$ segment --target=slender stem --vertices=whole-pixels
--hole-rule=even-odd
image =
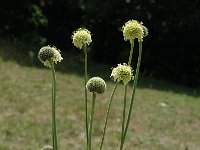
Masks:
[[[86,43],[84,46],[85,62],[85,119],[86,133],[87,147],[88,150],[88,137],[89,139],[88,134],[88,111],[87,102],[88,104],[87,95],[87,91],[86,86],[88,78],[87,67],[87,54]]]
[[[126,84],[124,88],[124,104],[123,111],[122,124],[121,139],[121,141],[120,149],[124,148],[122,146],[121,148],[122,145],[124,133],[125,120],[126,114],[126,100],[127,88],[128,84]],[[132,59],[134,46],[134,39],[132,39],[131,41],[130,39],[131,48],[130,52],[129,57],[128,65],[131,66]]]
[[[53,144],[53,148],[54,150],[58,150],[57,138],[56,123],[56,79],[54,65],[52,60],[48,61],[50,62],[52,73],[52,128]]]
[[[114,87],[109,101],[109,105],[108,106],[106,115],[105,120],[103,131],[102,137],[100,145],[100,150],[102,149],[103,144],[106,131],[108,118],[111,106],[114,94],[118,84],[118,83],[117,81]]]
[[[54,120],[53,122],[54,114],[54,110],[53,112],[54,108],[54,104],[53,106],[54,102],[53,98],[54,96],[54,85],[52,81],[52,137],[53,147],[54,150],[55,146],[55,142],[54,129],[55,131],[54,124]]]
[[[89,150],[91,150],[91,146],[92,136],[92,132],[93,118],[94,114],[95,102],[96,97],[95,93],[93,93],[92,102],[92,108],[90,118],[90,124],[89,137]]]
[[[132,39],[131,41],[130,39],[131,47],[129,58],[128,64],[130,67],[132,60],[133,52],[134,44],[134,40]]]
[[[126,125],[124,133],[123,140],[121,144],[122,149],[123,148],[124,140],[125,142],[126,135],[130,121],[130,119],[132,111],[134,99],[135,94],[135,90],[137,85],[138,78],[140,66],[142,53],[142,41],[140,41],[139,44],[139,53],[137,65],[135,77],[134,81],[132,94],[131,101],[128,114]]]
[[[124,103],[123,110],[122,123],[121,137],[121,144],[123,140],[124,130],[125,123],[126,111],[126,102],[127,88],[127,83],[124,87]]]

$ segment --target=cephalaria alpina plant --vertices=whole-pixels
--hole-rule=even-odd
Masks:
[[[122,26],[122,30],[123,36],[125,41],[129,41],[131,46],[129,56],[127,63],[118,64],[117,67],[113,68],[110,77],[114,79],[115,84],[110,96],[106,113],[104,125],[102,132],[102,135],[100,143],[99,150],[102,150],[106,133],[107,125],[111,107],[114,95],[116,91],[117,87],[122,81],[124,85],[124,105],[122,115],[122,123],[120,144],[119,149],[123,150],[127,132],[131,118],[133,106],[135,91],[139,74],[142,52],[142,44],[143,40],[148,34],[148,29],[144,26],[142,22],[138,22],[137,20],[130,20]],[[73,45],[77,48],[83,50],[85,59],[84,63],[85,71],[85,82],[84,86],[85,94],[85,120],[86,140],[87,144],[86,145],[86,150],[92,150],[92,138],[93,124],[95,108],[96,100],[96,96],[104,93],[106,89],[106,82],[102,78],[98,77],[93,77],[88,80],[88,54],[87,47],[91,44],[92,40],[92,34],[88,29],[84,28],[80,28],[73,32],[71,37]],[[57,134],[56,123],[56,81],[54,65],[63,60],[59,50],[55,47],[48,46],[44,46],[39,50],[38,57],[41,62],[47,67],[51,68],[52,72],[52,140],[53,146],[45,146],[40,150],[58,150]],[[133,68],[131,67],[135,38],[139,44],[139,52],[138,59],[133,61],[138,64],[137,65],[133,73]],[[132,95],[129,103],[126,102],[127,96],[126,98],[128,85],[133,81],[132,88]],[[90,108],[91,112],[88,114],[88,101],[87,92],[92,93],[92,103]]]
[[[88,29],[82,28],[77,29],[79,30],[74,31],[71,37],[72,37],[72,42],[76,48],[83,49],[84,53],[85,61],[85,86],[84,84],[85,88],[85,122],[86,134],[87,148],[88,150],[89,144],[89,134],[88,117],[88,108],[87,91],[86,86],[88,79],[88,73],[87,69],[88,64],[87,63],[88,59],[87,52],[87,46],[92,42],[91,33]]]
[[[90,79],[89,80],[86,85],[87,90],[92,93],[92,106],[90,115],[89,130],[88,146],[88,150],[92,150],[92,134],[94,113],[96,100],[96,95],[101,94],[103,94],[105,92],[106,88],[106,84],[104,80],[102,78],[98,77],[94,77]]]
[[[58,150],[57,134],[56,123],[56,79],[55,74],[54,63],[57,64],[57,62],[62,62],[60,61],[64,59],[61,57],[60,50],[59,51],[56,47],[44,46],[39,50],[38,57],[41,62],[46,66],[50,68],[51,68],[52,72],[52,136],[53,150]],[[46,150],[51,149],[49,148],[51,147],[47,146],[42,149]]]

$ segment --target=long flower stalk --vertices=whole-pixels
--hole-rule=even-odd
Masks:
[[[131,48],[129,58],[128,64],[130,67],[132,60],[133,53],[134,45],[134,40],[132,38],[130,41],[131,44]]]
[[[122,122],[121,137],[121,142],[122,144],[124,133],[125,124],[126,110],[126,101],[127,97],[126,99],[127,93],[128,84],[127,83],[124,87],[124,100],[123,113]],[[134,39],[132,39],[130,40],[131,48],[129,56],[128,66],[131,66],[132,59],[134,46]]]
[[[127,89],[127,85],[128,84],[124,85],[124,99],[123,103],[124,101],[123,109],[122,122],[121,136],[121,141],[122,143],[124,132],[125,121],[126,113],[126,101]]]
[[[87,78],[88,75],[87,70],[87,49],[86,45],[89,45],[92,41],[91,35],[90,31],[84,28],[79,28],[79,29],[74,32],[73,31],[72,38],[72,42],[76,48],[83,49],[85,56],[85,122],[86,134],[87,146],[87,150],[88,150],[88,139],[89,141],[88,133],[89,135],[88,130],[89,130],[88,125],[88,109],[87,104],[88,102],[87,97],[87,93],[86,84],[88,79]]]
[[[44,64],[44,66],[51,68],[52,72],[52,126],[52,141],[53,147],[49,146],[46,146],[42,149],[51,148],[54,150],[58,150],[57,138],[56,121],[56,78],[54,66],[54,63],[57,64],[57,62],[61,62],[63,59],[60,53],[60,50],[58,49],[54,46],[53,47],[49,46],[44,46],[39,50],[38,57],[40,61]]]
[[[102,78],[98,77],[94,77],[92,78],[87,82],[86,86],[87,90],[93,94],[92,103],[92,107],[90,115],[90,119],[89,134],[89,150],[91,150],[92,144],[92,130],[93,120],[95,105],[96,94],[103,94],[105,92],[106,88],[106,84],[104,80]]]
[[[89,138],[88,135],[89,137],[88,133],[89,135],[88,131],[89,127],[88,129],[88,110],[87,103],[88,105],[87,94],[87,90],[86,86],[88,78],[87,65],[87,48],[85,43],[83,47],[84,48],[85,60],[85,121],[86,131],[87,145],[87,149],[88,147],[88,141]]]
[[[118,82],[122,81],[124,83],[124,87],[126,87],[126,85],[130,82],[133,76],[131,67],[128,65],[124,63],[125,64],[117,64],[119,65],[115,68],[113,68],[111,75],[112,78],[113,76],[114,80],[114,81]],[[121,140],[122,141],[124,124],[123,125],[124,120],[123,118],[122,125],[122,127]],[[124,107],[126,106],[126,88],[125,89],[125,93],[124,91],[125,95],[124,98],[125,100],[124,103],[125,101],[124,105],[125,103]],[[124,119],[125,117],[125,113],[126,109],[124,108],[123,113],[123,117]]]
[[[118,83],[117,81],[116,83],[111,94],[111,95],[108,106],[105,119],[103,131],[100,145],[100,150],[102,149],[105,136],[107,126],[108,118],[110,111],[111,106],[114,94],[116,90]]]
[[[54,150],[58,150],[57,137],[56,122],[56,78],[55,73],[54,64],[52,60],[49,61],[51,67],[52,73],[52,132],[53,148]]]
[[[134,99],[135,93],[135,91],[137,84],[139,73],[140,66],[142,53],[142,41],[139,41],[139,53],[137,65],[135,76],[133,87],[132,95],[131,100],[130,106],[129,108],[127,120],[125,128],[124,133],[120,147],[120,150],[124,149],[123,148],[124,143],[126,136],[126,135],[130,121],[132,111]]]
[[[96,95],[97,94],[93,93],[92,100],[92,106],[90,118],[89,134],[89,139],[88,144],[89,142],[88,147],[89,145],[89,150],[91,150],[92,144],[92,135],[93,121],[94,112],[95,106]]]

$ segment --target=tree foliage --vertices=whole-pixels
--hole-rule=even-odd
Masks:
[[[43,37],[47,39],[48,43],[51,43],[67,49],[72,49],[72,46],[70,37],[73,31],[80,27],[87,27],[93,34],[93,44],[91,48],[92,50],[90,54],[94,61],[113,64],[123,62],[128,55],[129,47],[129,43],[124,41],[121,30],[122,25],[127,21],[131,19],[135,19],[144,23],[148,27],[150,35],[144,40],[144,53],[142,63],[142,71],[148,75],[169,80],[175,82],[194,86],[200,84],[200,71],[199,67],[200,63],[200,52],[198,46],[198,38],[200,31],[200,0],[164,0],[160,1],[156,0],[109,0],[105,1],[95,0],[42,0],[38,1],[32,0],[8,0],[10,1],[2,0],[0,2],[0,32],[1,36],[8,36],[33,40],[33,37],[36,37],[34,42],[42,42]],[[135,51],[135,56],[138,54]]]

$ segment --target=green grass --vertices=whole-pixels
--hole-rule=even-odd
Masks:
[[[148,78],[144,78],[139,77],[139,86],[136,90],[136,94],[132,119],[129,128],[125,144],[126,150],[187,150],[198,150],[200,147],[200,129],[200,105],[199,90],[196,90]],[[5,51],[1,47],[0,52],[0,137],[0,150],[9,150],[13,149],[18,150],[39,150],[44,145],[51,145],[51,71],[43,67],[27,66],[20,62],[24,56],[19,54],[18,64],[15,59],[9,58]],[[65,56],[62,65],[56,66],[57,70],[57,119],[58,137],[60,150],[83,150],[85,142],[84,111],[84,91],[83,64],[80,56],[75,64],[76,58],[69,54],[65,54],[70,56]],[[110,71],[110,67],[105,65],[90,64],[89,68],[90,76],[101,75],[107,80],[107,90],[105,94],[97,97],[96,104],[96,110],[94,118],[93,150],[98,150],[103,124],[109,97],[114,86],[113,82],[109,79]],[[119,85],[114,98],[105,139],[104,150],[112,150],[119,145],[123,102],[123,85]],[[128,98],[131,94],[131,90],[129,86]],[[91,103],[91,94],[89,97]]]

